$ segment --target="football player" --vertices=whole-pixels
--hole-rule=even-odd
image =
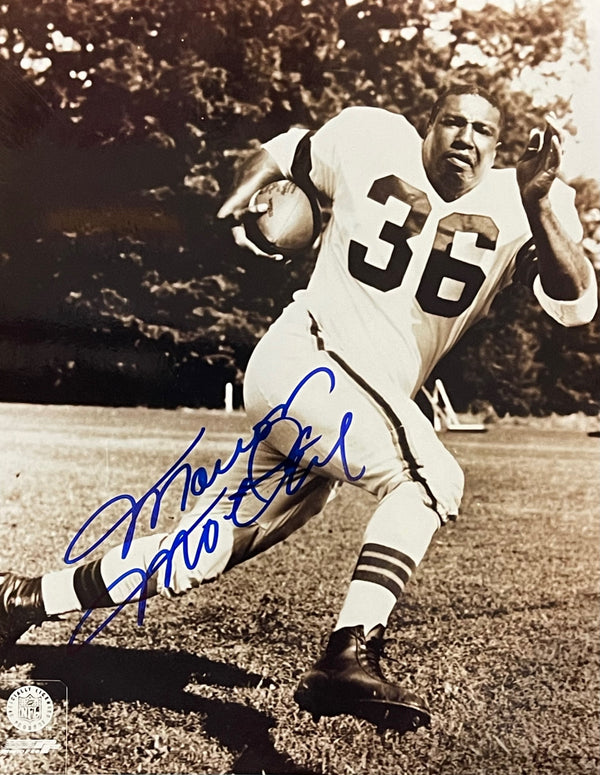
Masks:
[[[565,326],[588,323],[596,312],[597,294],[594,271],[578,245],[581,235],[572,191],[560,181],[561,131],[551,116],[543,130],[533,130],[526,152],[515,169],[492,169],[503,123],[498,101],[480,88],[469,85],[449,89],[433,107],[424,141],[402,115],[363,106],[346,109],[315,132],[293,129],[269,141],[241,167],[234,189],[219,211],[219,217],[238,219],[233,231],[237,243],[259,253],[242,226],[253,194],[271,180],[292,179],[313,196],[327,196],[332,208],[311,279],[258,344],[247,369],[244,391],[249,420],[257,427],[276,407],[288,406],[293,394],[293,422],[276,422],[255,452],[252,471],[261,493],[243,492],[236,502],[237,520],[224,519],[217,546],[192,568],[177,543],[196,517],[184,516],[176,532],[133,539],[126,557],[118,546],[98,560],[31,579],[6,572],[0,578],[0,642],[4,650],[32,625],[66,612],[120,604],[156,594],[178,595],[277,543],[322,510],[338,482],[349,480],[373,494],[376,501],[341,611],[322,657],[301,679],[294,699],[314,716],[350,714],[402,732],[430,724],[430,713],[425,699],[387,680],[379,667],[384,631],[393,610],[439,527],[457,516],[463,489],[463,473],[412,399],[434,366],[472,324],[485,315],[497,293],[512,281],[528,282],[544,310]],[[287,464],[300,427],[309,431],[311,462],[297,468],[297,486],[280,489],[269,473]],[[149,581],[138,593],[127,568],[151,569]],[[224,478],[235,491],[245,474],[234,465]],[[169,568],[153,566],[161,551],[171,552]],[[229,505],[218,502],[210,515],[227,517]],[[210,487],[193,511],[201,514],[211,496]],[[256,497],[266,504],[257,520]]]

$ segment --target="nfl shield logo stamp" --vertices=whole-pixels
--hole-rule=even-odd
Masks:
[[[54,705],[50,696],[43,688],[33,685],[25,685],[14,690],[7,699],[6,713],[9,720],[14,727],[24,732],[33,732],[41,730],[52,720]]]
[[[25,771],[20,768],[24,762],[28,761],[26,768],[28,772],[42,772],[46,775],[66,775],[68,750],[67,742],[68,688],[62,681],[54,679],[26,679],[0,671],[0,773]]]

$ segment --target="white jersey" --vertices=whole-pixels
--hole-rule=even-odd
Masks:
[[[317,322],[324,345],[384,396],[393,396],[397,391],[414,396],[437,362],[472,324],[486,314],[495,296],[514,277],[517,255],[532,243],[530,228],[522,206],[514,169],[490,170],[478,186],[455,201],[445,202],[429,182],[422,163],[422,138],[403,116],[375,108],[348,108],[309,137],[292,131],[264,145],[282,169],[295,177],[308,173],[314,186],[332,200],[332,216],[324,232],[316,265],[307,289],[294,295],[295,304],[304,306]],[[554,209],[569,232],[579,228],[569,188],[559,183],[559,200]],[[299,140],[310,143],[310,153],[296,154],[296,162],[289,165]]]

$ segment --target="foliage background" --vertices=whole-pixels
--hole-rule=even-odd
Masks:
[[[539,105],[517,85],[531,71],[557,80],[566,63],[586,62],[586,35],[575,1],[530,2],[510,15],[494,5],[475,13],[462,10],[454,0],[370,0],[349,6],[339,0],[21,0],[0,4],[0,400],[82,403],[219,406],[226,380],[239,384],[253,345],[310,272],[312,255],[292,266],[271,265],[239,251],[214,217],[238,162],[262,141],[294,124],[315,127],[349,104],[377,105],[405,113],[421,131],[437,92],[452,79],[475,79],[497,92],[506,107],[507,119],[499,165],[513,164],[522,151],[530,129],[550,107],[567,120],[570,106],[561,98]],[[499,414],[592,411],[599,399],[600,323],[566,331],[547,318],[524,292],[512,289],[499,298],[489,318],[466,337],[438,369],[459,408],[490,406]],[[582,216],[600,206],[597,184],[581,177],[576,183]],[[37,89],[44,102],[20,94],[16,73]],[[586,237],[592,240],[598,223],[586,219]]]

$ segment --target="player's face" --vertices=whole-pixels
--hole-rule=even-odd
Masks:
[[[498,142],[500,127],[500,112],[484,98],[474,94],[448,95],[434,120],[428,127],[423,146],[423,162],[429,179],[440,196],[447,201],[452,201],[466,193],[477,185],[486,171],[492,167]]]

